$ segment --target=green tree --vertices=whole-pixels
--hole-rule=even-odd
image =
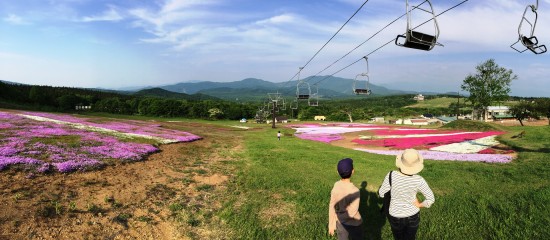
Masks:
[[[210,118],[215,119],[219,119],[223,118],[223,113],[224,115],[223,111],[218,108],[212,108],[208,110],[209,116]]]
[[[543,116],[547,117],[549,125],[550,125],[550,98],[541,98],[535,100],[535,108],[536,112]]]
[[[57,98],[57,102],[60,110],[65,111],[71,110],[75,110],[75,108],[78,104],[82,104],[84,101],[83,99],[74,94],[67,94]]]
[[[534,105],[529,102],[523,101],[518,104],[511,107],[510,110],[511,115],[515,118],[520,122],[521,126],[524,126],[523,121],[525,119],[533,116]]]
[[[474,110],[482,113],[485,119],[487,107],[491,105],[494,102],[503,101],[507,99],[510,91],[510,85],[511,81],[517,79],[517,75],[513,74],[512,70],[507,69],[499,66],[495,63],[494,59],[490,59],[476,66],[477,73],[473,75],[469,74],[464,80],[461,86],[462,90],[468,91],[471,95],[467,98],[473,105]]]

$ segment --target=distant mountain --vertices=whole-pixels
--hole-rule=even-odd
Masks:
[[[11,84],[14,85],[12,84],[19,85],[28,85],[26,84],[18,83],[4,80],[0,80],[0,82],[7,83],[7,84]]]
[[[169,98],[179,99],[194,100],[219,100],[219,98],[218,98],[200,93],[193,94],[191,95],[183,93],[179,93],[170,91],[160,88],[153,88],[149,89],[144,89],[134,93],[133,95],[140,96],[148,96],[152,97]]]
[[[169,85],[159,86],[159,87],[169,91],[183,93],[191,94],[196,93],[202,90],[210,89],[223,88],[229,88],[236,89],[240,88],[257,89],[277,89],[277,84],[270,82],[258,79],[252,78],[248,78],[243,80],[231,82],[213,82],[209,81],[201,82],[190,82],[180,83]]]
[[[169,85],[159,86],[159,88],[174,92],[191,94],[199,92],[208,95],[227,100],[255,101],[267,98],[267,93],[272,93],[279,92],[284,96],[293,97],[296,93],[296,88],[298,81],[291,81],[276,83],[254,78],[248,78],[239,81],[229,82],[213,82],[209,81],[201,82],[186,82]],[[354,80],[330,76],[315,76],[304,79],[310,87],[310,94],[318,93],[318,96],[322,99],[349,98],[355,96],[352,89]],[[374,95],[386,95],[413,94],[417,92],[409,91],[393,90],[370,83],[369,87],[372,91]],[[366,87],[366,81],[359,81],[357,85]]]

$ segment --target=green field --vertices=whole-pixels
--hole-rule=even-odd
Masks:
[[[356,173],[351,179],[361,191],[361,211],[364,221],[365,232],[369,239],[391,239],[391,231],[387,222],[378,211],[381,202],[376,193],[385,174],[394,168],[394,157],[371,154],[285,136],[280,142],[276,141],[274,129],[262,128],[261,130],[245,132],[245,146],[238,165],[237,179],[230,185],[226,201],[220,214],[237,236],[247,239],[330,239],[327,233],[328,205],[331,187],[339,178],[336,172],[336,164],[339,159],[349,157],[354,159]],[[427,160],[422,175],[436,194],[436,202],[432,207],[421,211],[421,224],[417,239],[550,239],[550,233],[546,230],[550,222],[550,176],[548,162],[550,155],[550,127],[505,128],[510,132],[501,139],[519,152],[519,158],[508,164],[494,164]],[[510,138],[522,130],[526,131],[525,138]],[[284,129],[284,133],[291,133],[291,129]]]
[[[440,97],[440,98],[431,99],[422,101],[420,101],[417,103],[406,107],[417,108],[447,108],[452,103],[457,103],[457,98],[444,97]],[[460,99],[460,103],[463,104],[465,99],[462,96]]]
[[[386,173],[395,169],[395,157],[372,154],[293,137],[294,130],[280,125],[276,130],[265,124],[241,123],[234,121],[208,121],[175,118],[171,119],[105,114],[92,114],[96,116],[151,121],[177,129],[199,134],[202,140],[172,146],[172,152],[164,150],[143,162],[112,167],[97,172],[45,175],[21,181],[25,174],[13,169],[3,176],[4,202],[13,215],[20,210],[26,215],[18,219],[0,218],[0,229],[16,229],[39,222],[53,230],[77,228],[76,233],[95,239],[122,234],[141,237],[141,231],[152,234],[160,232],[155,226],[173,226],[177,234],[195,239],[335,239],[328,236],[328,206],[332,185],[340,179],[335,168],[338,160],[348,157],[354,159],[355,173],[351,180],[361,191],[360,211],[364,221],[364,229],[367,239],[392,239],[391,231],[386,219],[379,212],[381,200],[376,193]],[[419,239],[550,239],[550,233],[546,230],[550,222],[550,171],[548,162],[550,158],[550,127],[504,127],[469,121],[457,121],[446,126],[455,129],[507,131],[498,139],[518,152],[518,158],[508,164],[426,160],[424,169],[421,173],[434,192],[436,200],[430,209],[421,209],[421,224],[417,235]],[[125,192],[133,196],[142,196],[133,192],[136,185],[155,195],[140,198],[119,196],[121,207],[108,205],[103,195],[93,194],[89,196],[91,190]],[[79,211],[42,216],[40,208],[49,198],[67,209],[76,202]],[[214,175],[226,176],[228,180],[221,185],[197,182],[196,177],[210,177]],[[113,224],[113,217],[130,213],[135,215],[124,215],[130,227],[122,229]],[[93,209],[82,202],[91,202],[104,208],[104,215],[98,216],[91,213]],[[119,184],[133,172],[137,172],[130,189]],[[103,225],[73,225],[76,217],[86,222],[103,221]],[[67,186],[75,189],[74,195],[64,197],[62,189],[55,186]],[[99,177],[105,182],[101,185],[83,184]],[[276,131],[284,133],[281,141],[277,141]],[[71,144],[79,139],[61,138]],[[231,126],[248,126],[248,131]],[[515,137],[524,130],[524,138]],[[163,121],[177,121],[173,125]],[[139,212],[142,206],[147,212]]]

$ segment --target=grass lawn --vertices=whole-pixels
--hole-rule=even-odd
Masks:
[[[428,100],[420,101],[417,103],[406,107],[417,108],[447,108],[452,103],[457,103],[457,98],[443,97],[439,98],[431,99]],[[464,100],[465,100],[462,96],[459,103],[464,104]]]
[[[387,222],[378,211],[381,202],[376,193],[386,173],[394,169],[395,157],[370,154],[288,136],[293,130],[283,128],[273,129],[265,127],[259,130],[245,132],[245,146],[236,179],[229,187],[227,200],[220,214],[235,232],[235,236],[240,236],[244,239],[332,239],[327,235],[328,205],[332,184],[340,179],[335,169],[338,160],[347,157],[353,158],[356,172],[352,180],[361,191],[361,204],[360,211],[363,216],[366,236],[370,239],[391,239],[391,231]],[[421,173],[435,193],[436,201],[432,207],[421,211],[421,224],[417,237],[421,239],[550,239],[547,227],[550,223],[550,171],[548,163],[550,155],[550,127],[514,127],[506,129],[511,132],[500,138],[519,152],[519,157],[510,164],[495,164],[427,160]],[[514,133],[526,130],[525,138],[511,138]],[[276,133],[279,129],[286,134],[281,141],[277,141]]]

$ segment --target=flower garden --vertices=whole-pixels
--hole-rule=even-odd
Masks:
[[[160,143],[188,142],[200,139],[200,137],[186,132],[162,128],[158,125],[140,121],[94,122],[90,119],[70,116],[45,113],[29,112],[19,114],[0,112],[0,171],[13,166],[34,172],[44,173],[56,171],[64,173],[75,171],[83,171],[101,168],[110,162],[117,161],[125,162],[142,160],[147,155],[159,150],[155,145],[146,143],[141,143],[136,139],[143,138]]]
[[[297,131],[295,134],[298,138],[328,143],[344,139],[342,134],[355,132],[366,135],[359,135],[351,141],[357,145],[356,150],[385,155],[397,155],[401,150],[409,148],[414,148],[421,151],[425,159],[440,160],[472,161],[481,162],[495,162],[504,163],[512,161],[512,150],[503,150],[498,148],[499,142],[494,138],[504,133],[499,131],[471,132],[451,130],[407,128],[366,124],[347,124],[338,123],[334,124],[294,124],[289,126]]]

